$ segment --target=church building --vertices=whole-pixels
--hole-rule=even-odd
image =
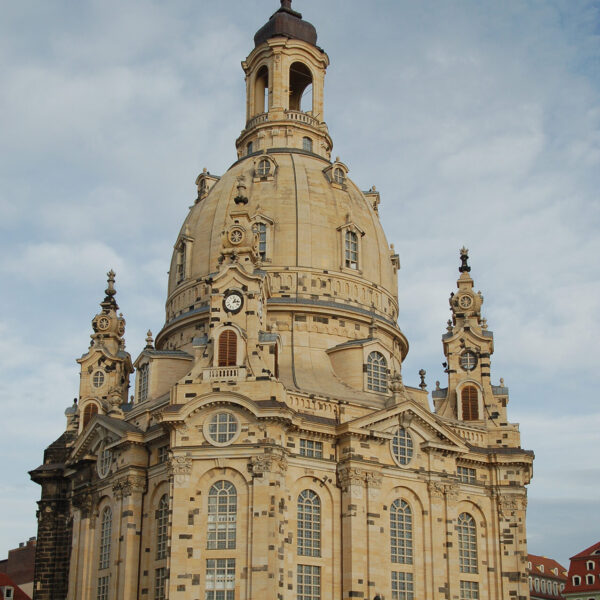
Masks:
[[[364,192],[349,178],[350,167],[331,155],[333,144],[324,117],[324,79],[330,58],[317,44],[317,32],[286,0],[254,37],[254,47],[242,64],[246,82],[245,127],[236,141],[237,158],[221,177],[204,170],[196,179],[197,196],[175,240],[168,281],[165,324],[133,361],[125,347],[125,320],[118,307],[114,273],[110,271],[104,299],[92,321],[90,348],[80,357],[80,388],[78,401],[66,410],[66,431],[45,450],[43,464],[30,473],[40,487],[34,600],[444,600],[527,600],[526,487],[532,475],[533,452],[521,448],[519,428],[507,418],[508,388],[490,383],[494,337],[482,315],[483,296],[475,290],[467,249],[460,250],[457,287],[450,295],[451,320],[440,326],[448,381],[428,395],[425,384],[410,388],[402,380],[402,364],[410,346],[397,321],[403,317],[398,302],[399,257],[387,240],[379,217],[380,194],[373,188]]]

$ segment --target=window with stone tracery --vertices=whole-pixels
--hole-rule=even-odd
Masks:
[[[234,549],[236,545],[237,496],[236,487],[230,482],[222,480],[215,483],[210,489],[208,497],[208,521],[207,544],[207,549]]]
[[[475,519],[469,513],[461,513],[458,518],[458,539],[460,572],[465,573],[478,573],[477,556],[477,544]]]
[[[393,563],[412,564],[413,560],[412,533],[412,513],[410,507],[407,502],[401,499],[397,499],[392,504],[390,510],[390,528],[391,560]]]
[[[376,392],[387,393],[387,362],[384,356],[375,350],[368,355],[367,362],[367,389]]]
[[[321,553],[321,505],[319,497],[316,493],[311,490],[306,489],[299,494],[297,505],[297,520],[298,530],[297,532],[298,554],[304,556],[320,557]]]

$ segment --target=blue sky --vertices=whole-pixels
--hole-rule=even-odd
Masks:
[[[459,247],[469,246],[475,286],[485,294],[484,313],[495,336],[492,382],[502,377],[510,390],[509,419],[520,423],[523,446],[535,450],[534,478],[529,490],[528,532],[529,552],[550,556],[568,566],[568,557],[600,539],[597,515],[600,508],[600,412],[597,387],[600,327],[600,1],[418,1],[294,0],[294,7],[318,28],[320,44],[331,57],[325,92],[325,115],[337,155],[350,167],[350,177],[364,190],[375,184],[382,196],[381,213],[388,237],[400,255],[400,325],[412,345],[403,369],[406,384],[417,385],[419,368],[425,368],[430,389],[444,380],[441,338],[448,315],[448,296],[456,285]],[[0,443],[3,484],[0,490],[0,557],[36,532],[35,504],[39,491],[26,472],[41,463],[43,448],[63,432],[64,410],[78,393],[77,358],[85,351],[109,267],[117,272],[118,301],[127,321],[127,348],[134,358],[141,351],[148,327],[156,333],[163,324],[168,264],[178,229],[195,197],[194,180],[203,167],[221,175],[235,159],[234,141],[245,123],[244,82],[240,61],[252,50],[252,36],[279,4],[276,0],[60,1],[3,2],[0,29],[0,276],[3,280],[0,317],[0,398],[4,425]]]

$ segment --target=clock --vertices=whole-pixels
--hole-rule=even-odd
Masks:
[[[470,308],[472,304],[472,298],[468,295],[464,295],[459,298],[459,304],[461,308],[466,309]]]
[[[101,317],[98,321],[98,328],[101,330],[106,330],[109,326],[110,323],[108,318],[106,317]]]
[[[235,291],[231,292],[226,292],[223,303],[224,309],[228,312],[235,314],[239,312],[243,305],[243,296],[238,292]]]

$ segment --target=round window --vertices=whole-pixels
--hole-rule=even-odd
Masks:
[[[238,433],[239,429],[238,421],[232,413],[228,412],[218,412],[211,417],[208,422],[207,427],[205,427],[205,434],[209,441],[216,445],[226,445],[232,442]]]
[[[112,461],[112,452],[104,447],[103,447],[98,457],[97,464],[97,469],[98,475],[102,478],[106,477],[109,473]]]
[[[229,240],[232,244],[237,245],[241,243],[243,239],[244,235],[244,231],[238,228],[233,228],[229,233]]]
[[[103,372],[101,371],[96,371],[93,376],[92,383],[94,387],[99,388],[104,384],[105,377]]]
[[[413,442],[409,433],[403,428],[399,428],[395,433],[393,438],[391,441],[391,447],[394,458],[399,465],[406,465],[411,461],[413,454]]]
[[[477,358],[474,352],[470,351],[466,351],[461,355],[460,360],[460,365],[464,371],[472,371],[476,367],[477,363]]]

